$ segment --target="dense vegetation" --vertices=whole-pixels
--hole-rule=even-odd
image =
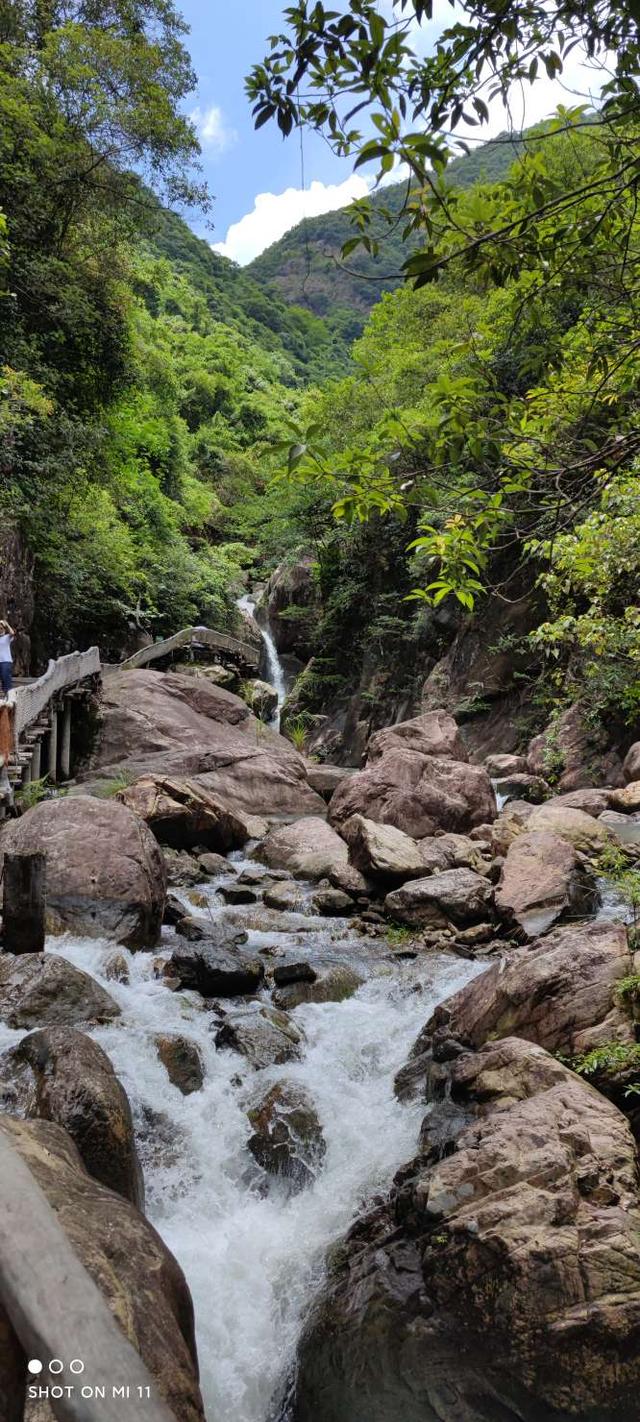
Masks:
[[[415,29],[431,12],[421,0],[408,0],[385,19],[369,0],[353,0],[338,7],[294,5],[287,12],[288,29],[248,80],[258,123],[275,117],[284,134],[300,123],[314,128],[358,166],[374,162],[382,178],[401,160],[411,171],[411,191],[404,209],[404,239],[417,245],[403,265],[412,286],[382,298],[355,350],[358,373],[310,398],[288,456],[289,477],[330,493],[341,540],[360,540],[360,523],[404,522],[408,546],[396,582],[400,594],[411,558],[414,596],[431,608],[456,606],[481,617],[483,597],[508,603],[536,593],[547,598],[548,612],[529,639],[531,680],[541,679],[551,702],[583,697],[593,718],[637,720],[640,702],[639,573],[633,549],[637,532],[637,463],[640,429],[637,305],[640,235],[637,213],[640,74],[637,21],[632,5],[534,4],[518,12],[469,0],[429,56],[415,42]],[[460,124],[485,122],[490,92],[508,93],[514,79],[533,84],[539,71],[554,76],[579,38],[592,56],[618,51],[597,115],[577,107],[531,133],[506,179],[462,190],[449,179]],[[376,248],[376,212],[364,203],[345,254]]]
[[[98,640],[107,656],[120,654],[130,632],[172,630],[194,619],[227,626],[248,553],[226,512],[224,502],[249,502],[248,527],[251,531],[251,499],[264,484],[264,447],[295,407],[297,388],[345,362],[325,324],[305,310],[295,311],[215,254],[130,171],[133,165],[171,199],[204,200],[194,178],[195,138],[176,106],[194,80],[181,41],[182,24],[165,0],[119,3],[5,7],[0,22],[0,511],[3,531],[16,526],[35,562],[36,656]]]

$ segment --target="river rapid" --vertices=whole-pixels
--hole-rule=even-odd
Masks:
[[[266,964],[280,957],[308,959],[318,967],[348,962],[367,980],[350,1000],[297,1007],[293,1018],[307,1036],[302,1060],[255,1072],[235,1050],[216,1050],[214,1036],[219,1020],[195,992],[172,993],[154,971],[155,953],[122,951],[131,972],[128,985],[106,980],[104,970],[114,944],[70,936],[48,940],[47,950],[59,953],[102,983],[122,1007],[121,1019],[92,1033],[109,1056],[131,1102],[145,1181],[147,1214],[183,1267],[194,1299],[203,1394],[208,1422],[267,1422],[293,1363],[301,1324],[322,1273],[324,1254],[377,1192],[388,1187],[396,1170],[414,1151],[424,1107],[400,1105],[393,1095],[393,1078],[434,1005],[479,972],[478,966],[450,955],[425,955],[413,961],[394,958],[383,938],[360,937],[346,920],[325,920],[307,913],[279,915],[280,930],[272,928],[273,912],[262,909],[265,927],[256,927],[256,906],[227,909],[217,891],[234,877],[232,871],[204,888],[210,907],[195,912],[248,928],[250,948],[269,951]],[[245,1106],[282,1078],[301,1083],[313,1097],[328,1147],[314,1184],[290,1198],[277,1183],[266,1186],[246,1147],[250,1129]],[[171,1084],[156,1052],[155,1035],[178,1032],[198,1043],[206,1069],[203,1089],[187,1097]],[[176,932],[164,929],[159,955],[170,954]],[[24,1034],[3,1029],[1,1047],[14,1043]],[[236,872],[243,867],[243,855],[234,855]]]

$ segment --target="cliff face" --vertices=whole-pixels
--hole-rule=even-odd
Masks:
[[[34,614],[34,559],[25,547],[18,530],[10,526],[0,530],[0,617],[7,618],[16,631],[14,646],[14,660],[18,674],[26,673],[30,670],[31,642],[30,637]]]

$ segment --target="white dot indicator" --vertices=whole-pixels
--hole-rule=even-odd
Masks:
[[[83,1361],[78,1359],[73,1359],[70,1364],[70,1370],[72,1374],[83,1374],[85,1365]]]
[[[28,1371],[32,1374],[39,1374],[43,1369],[43,1365],[41,1361],[37,1359],[31,1359],[28,1363]]]

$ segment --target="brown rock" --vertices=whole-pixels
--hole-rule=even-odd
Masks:
[[[463,927],[491,917],[493,902],[493,888],[486,878],[469,869],[459,868],[437,873],[422,879],[413,880],[386,896],[385,909],[391,918],[401,923],[413,926],[447,926],[450,920]]]
[[[544,933],[568,910],[575,916],[593,910],[597,902],[595,888],[580,870],[573,845],[548,829],[537,829],[521,833],[510,846],[495,897],[496,909],[508,921],[515,920],[530,939]]]
[[[96,981],[64,959],[53,954],[28,954],[15,957],[4,952],[0,957],[0,1018],[9,1026],[15,1028],[92,1025],[110,1021],[120,1016],[121,1008]]]
[[[236,872],[232,863],[225,858],[222,854],[207,852],[199,854],[197,862],[202,870],[208,875],[215,877],[224,874],[232,874]]]
[[[2,1058],[2,1077],[11,1077],[16,1097],[10,1108],[14,1114],[56,1123],[67,1131],[78,1150],[87,1171],[93,1178],[141,1208],[145,1205],[142,1173],[136,1150],[131,1112],[127,1096],[106,1054],[93,1039],[68,1027],[51,1027],[30,1034]]]
[[[312,788],[328,803],[337,787],[344,779],[354,773],[352,769],[344,767],[324,764],[322,765],[310,765],[308,769],[308,780]]]
[[[441,1060],[443,1047],[451,1039],[474,1050],[490,1040],[516,1036],[569,1058],[611,1041],[631,1043],[635,1040],[631,1015],[616,994],[616,985],[633,971],[625,927],[616,923],[591,923],[557,929],[544,938],[509,953],[435,1010],[413,1047],[408,1064],[397,1077],[397,1091],[403,1099],[428,1080],[432,1052]]]
[[[380,879],[387,883],[401,883],[412,877],[419,877],[424,874],[424,864],[417,841],[392,825],[379,824],[356,813],[342,825],[341,832],[349,847],[352,862],[361,873],[371,879]]]
[[[518,800],[513,800],[508,802],[491,828],[491,842],[494,853],[505,855],[510,846],[527,825],[535,809],[533,805],[527,802]]]
[[[299,912],[304,904],[304,895],[301,885],[294,880],[273,883],[264,891],[263,900],[266,907],[282,912]]]
[[[640,1213],[634,1143],[625,1118],[611,1104],[540,1047],[511,1038],[459,1057],[444,1067],[443,1098],[424,1121],[420,1155],[399,1174],[389,1201],[365,1216],[331,1258],[328,1275],[299,1345],[296,1393],[290,1413],[295,1422],[431,1422],[549,1421],[571,1416],[577,1422],[634,1422],[640,1378]]]
[[[9,823],[0,834],[0,853],[35,850],[47,853],[46,894],[48,923],[53,932],[73,931],[90,937],[109,937],[133,949],[152,946],[160,935],[167,882],[162,855],[150,830],[128,808],[114,801],[72,796],[38,803],[18,819]]]
[[[309,816],[272,830],[262,842],[256,852],[261,860],[270,867],[287,869],[293,877],[320,879],[326,877],[332,869],[348,862],[348,851],[343,839],[327,824],[324,818]]]
[[[43,1121],[20,1121],[7,1117],[0,1118],[0,1129],[12,1142],[44,1191],[73,1248],[105,1298],[124,1333],[142,1357],[178,1422],[205,1422],[199,1387],[192,1301],[183,1273],[155,1230],[131,1204],[87,1175],[71,1139],[59,1126]]]
[[[606,788],[597,789],[593,788],[584,788],[554,796],[550,803],[580,810],[596,818],[600,816],[604,811],[611,807],[612,798],[616,792]]]
[[[85,779],[97,787],[102,780],[112,780],[125,771],[134,778],[150,774],[197,781],[206,790],[232,807],[237,815],[312,815],[324,812],[324,802],[308,785],[304,760],[288,741],[252,717],[243,701],[200,677],[140,670],[110,673],[104,681],[101,736]]]
[[[612,840],[611,830],[586,812],[551,800],[535,810],[528,822],[528,828],[533,831],[547,830],[570,843],[577,849],[586,852],[597,852]]]
[[[263,1099],[247,1112],[253,1132],[247,1143],[248,1147],[255,1159],[267,1173],[284,1181],[293,1194],[313,1183],[326,1151],[326,1144],[313,1100],[305,1089],[293,1082],[280,1082],[271,1087]]]
[[[380,823],[392,825],[418,840],[441,830],[466,832],[476,824],[492,820],[496,812],[495,798],[489,778],[482,768],[457,761],[419,754],[415,751],[398,747],[390,749],[362,771],[357,772],[336,790],[328,810],[331,824],[341,826],[353,815],[358,814]]]
[[[492,779],[499,779],[520,774],[526,772],[527,768],[526,756],[504,753],[495,753],[486,756],[483,763],[484,767]]]
[[[454,718],[444,709],[428,711],[407,721],[390,726],[376,733],[369,742],[367,756],[368,765],[378,760],[390,750],[405,749],[415,750],[423,755],[456,760],[466,762],[468,758],[467,751]]]
[[[168,884],[173,887],[187,887],[203,882],[205,875],[205,871],[201,861],[185,851],[181,851],[166,847],[162,850],[166,871]]]
[[[615,810],[624,813],[632,813],[640,810],[640,779],[629,783],[623,788],[611,792],[610,799],[610,807]]]
[[[179,1034],[164,1034],[156,1036],[156,1047],[158,1056],[165,1068],[171,1082],[185,1095],[189,1095],[200,1090],[204,1082],[204,1066],[200,1050],[195,1042]]]
[[[274,970],[274,982],[277,987],[287,986],[293,983],[302,982],[314,983],[319,975],[307,961],[299,962],[290,962],[278,965]]]
[[[117,798],[148,824],[157,839],[162,843],[180,849],[204,844],[216,851],[224,853],[243,846],[250,837],[245,820],[213,794],[193,780],[178,780],[156,774],[144,776],[117,794]]]
[[[366,899],[376,894],[376,886],[352,864],[338,864],[329,871],[328,877],[331,884],[357,900]]]
[[[545,731],[530,742],[527,753],[527,761],[529,772],[549,778],[550,773],[556,773],[559,791],[571,791],[590,787],[595,779],[606,785],[622,784],[622,766],[618,754],[610,748],[605,728],[597,730],[588,714],[588,708],[576,703],[564,711]]]
[[[623,775],[625,783],[634,782],[640,779],[640,740],[633,743],[626,755],[623,765]]]

